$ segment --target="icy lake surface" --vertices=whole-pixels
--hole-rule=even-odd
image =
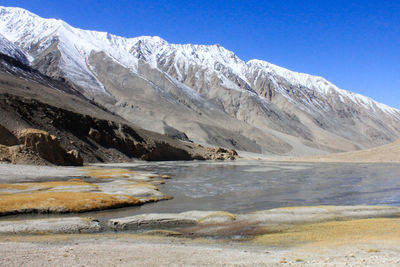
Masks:
[[[326,164],[280,163],[252,160],[239,160],[224,162],[142,162],[126,165],[107,165],[108,169],[113,166],[171,175],[172,179],[168,180],[165,185],[159,185],[160,190],[175,197],[175,199],[137,207],[101,212],[104,217],[126,216],[141,213],[164,212],[180,212],[190,210],[222,210],[237,213],[243,213],[280,207],[295,206],[334,205],[393,205],[400,206],[400,164]]]

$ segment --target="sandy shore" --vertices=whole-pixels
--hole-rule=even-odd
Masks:
[[[309,156],[308,157],[302,156],[303,157],[285,156],[265,155],[257,154],[241,151],[239,151],[239,156],[245,159],[255,159],[271,161],[286,162],[296,162],[319,163],[400,163],[400,139],[392,143],[385,145],[368,149],[363,150],[346,152],[340,153],[335,153],[323,155]]]
[[[112,235],[87,235],[23,237],[4,237],[0,239],[0,266],[7,266],[347,266],[395,266],[400,264],[400,241],[371,240],[346,244],[336,243],[327,244],[315,243],[292,247],[276,247],[231,243],[213,242],[205,240],[191,240],[179,238],[148,237],[133,235]]]

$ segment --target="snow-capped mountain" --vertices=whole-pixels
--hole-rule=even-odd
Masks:
[[[1,34],[0,35],[0,53],[6,55],[19,61],[25,64],[28,64],[29,62],[28,58],[27,57],[23,51],[17,46],[13,43],[7,39]]]
[[[23,9],[0,7],[0,33],[20,48],[29,58],[31,66],[52,77],[66,80],[83,93],[129,120],[145,128],[167,133],[171,128],[179,132],[184,132],[194,141],[219,145],[257,152],[269,152],[283,154],[311,154],[326,151],[342,151],[373,146],[395,140],[400,132],[400,111],[358,94],[343,90],[321,77],[294,72],[261,60],[243,61],[232,52],[218,45],[171,44],[158,37],[124,38],[107,33],[77,29],[60,20],[41,18]]]

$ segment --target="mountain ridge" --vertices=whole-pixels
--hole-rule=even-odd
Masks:
[[[60,20],[44,19],[23,9],[2,7],[0,11],[0,32],[16,44],[34,59],[30,63],[42,72],[53,77],[66,79],[84,94],[91,97],[132,122],[149,129],[163,132],[166,124],[186,133],[195,141],[261,152],[265,149],[273,153],[289,153],[299,147],[299,152],[315,147],[318,153],[353,150],[387,143],[397,138],[400,131],[400,111],[361,95],[339,88],[322,77],[291,71],[265,61],[257,60],[242,61],[235,53],[217,45],[171,44],[159,37],[142,37],[126,38],[103,32],[87,31],[75,28]],[[177,117],[183,112],[189,113],[183,116],[188,122],[179,121]],[[158,97],[161,101],[160,108],[152,110]],[[292,147],[285,149],[277,149],[284,143]],[[273,139],[276,145],[273,149],[268,139]],[[238,124],[236,130],[225,124]],[[134,100],[132,94],[143,94]],[[213,107],[214,114],[209,113],[208,107]],[[142,83],[141,89],[132,83]],[[112,69],[111,65],[118,68],[118,73]],[[225,138],[227,129],[231,138]],[[176,107],[172,113],[170,105]],[[101,65],[106,62],[108,69]],[[213,133],[203,133],[204,129]]]
[[[87,98],[63,81],[53,79],[26,65],[11,55],[3,54],[0,50],[0,161],[18,164],[53,165],[80,165],[84,163],[107,162],[121,162],[139,158],[146,160],[179,160],[234,159],[238,156],[235,151],[214,147],[206,147],[188,142],[182,142],[173,138],[139,128]],[[180,133],[171,132],[176,135]]]
[[[214,50],[216,49],[233,58],[237,61],[241,62],[248,66],[257,65],[261,65],[264,67],[268,68],[286,78],[292,83],[297,83],[304,86],[310,83],[309,79],[313,79],[322,80],[322,82],[328,82],[330,86],[334,87],[334,89],[344,94],[350,95],[353,97],[360,98],[365,102],[372,102],[379,105],[380,108],[393,112],[400,112],[400,110],[374,100],[369,97],[343,89],[339,88],[335,85],[327,80],[322,76],[293,71],[264,60],[256,59],[251,59],[247,61],[241,60],[234,52],[229,50],[218,44],[209,45],[197,44],[192,44],[188,43],[184,44],[170,43],[158,36],[145,36],[131,37],[129,38],[105,32],[90,30],[83,30],[70,25],[66,22],[62,20],[53,18],[45,19],[27,10],[17,7],[0,7],[0,16],[2,16],[5,11],[11,13],[15,10],[19,13],[24,13],[31,17],[41,21],[52,21],[58,24],[58,29],[63,26],[67,29],[69,28],[83,32],[99,36],[105,36],[105,38],[116,43],[123,43],[125,42],[132,45],[128,50],[132,51],[134,45],[140,42],[145,42],[152,41],[152,47],[156,46],[160,43],[171,47],[178,47],[186,51],[188,47],[196,48],[197,51],[202,49],[209,50]],[[154,64],[154,60],[149,61]],[[157,67],[157,64],[152,66]],[[213,67],[210,64],[209,67]]]

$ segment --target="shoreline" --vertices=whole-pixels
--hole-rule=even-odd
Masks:
[[[395,158],[390,160],[378,159],[362,159],[352,158],[352,153],[362,152],[360,151],[350,152],[346,152],[334,154],[329,154],[317,156],[300,157],[290,156],[280,156],[259,154],[240,151],[238,151],[239,157],[241,157],[237,160],[254,160],[271,162],[284,163],[311,163],[316,164],[320,163],[327,164],[331,163],[340,164],[400,164],[400,159]],[[348,156],[348,158],[344,159],[339,158],[341,155]]]
[[[150,213],[100,220],[95,217],[81,217],[73,216],[42,218],[25,218],[21,220],[5,219],[0,221],[0,236],[36,235],[51,234],[75,234],[84,233],[103,234],[112,233],[143,234],[159,236],[175,236],[198,239],[205,238],[225,240],[247,241],[251,240],[259,244],[275,243],[284,244],[288,238],[294,243],[305,241],[319,241],[325,239],[330,235],[333,240],[343,232],[353,234],[350,228],[363,229],[373,236],[380,232],[383,237],[388,234],[381,229],[385,228],[388,232],[397,231],[400,240],[400,207],[390,206],[304,206],[302,207],[289,207],[264,210],[243,214],[234,214],[223,211],[189,211],[178,213]],[[328,231],[335,227],[343,228],[342,230],[333,234]],[[295,235],[301,231],[310,232],[313,237],[306,235]],[[374,223],[382,226],[373,232]],[[317,231],[325,231],[325,236],[319,236]]]
[[[238,151],[239,156],[245,156],[257,159],[258,158],[266,160],[281,162],[282,161],[292,162],[307,163],[366,163],[370,164],[377,163],[400,163],[400,139],[395,141],[395,142],[380,146],[362,150],[350,151],[346,152],[334,153],[330,153],[320,155],[300,156],[279,156],[259,155],[252,153],[242,151]]]
[[[125,266],[158,266],[162,265],[177,266],[203,266],[207,265],[222,266],[276,266],[289,265],[293,266],[350,265],[392,266],[400,264],[400,260],[397,256],[400,252],[400,207],[390,206],[305,206],[270,209],[243,214],[233,214],[222,211],[190,211],[179,213],[142,214],[100,221],[95,218],[84,217],[85,212],[76,217],[72,214],[58,218],[31,218],[26,214],[22,220],[4,217],[0,221],[0,265],[9,266],[46,266],[63,265],[108,266],[112,265]],[[39,173],[32,172],[32,166],[14,166],[10,168],[18,172],[20,178],[17,182],[28,182],[37,186],[37,180],[45,183],[51,177],[61,180],[50,186],[93,188],[93,184],[99,183],[104,188],[103,182],[118,181],[117,188],[127,179],[139,184],[155,182],[163,176],[159,174],[104,168],[99,171],[99,166],[88,166],[84,168],[38,167]],[[86,177],[84,182],[75,180],[70,184],[65,184],[66,174],[72,175],[76,178]],[[8,182],[12,176],[2,176],[3,182]],[[154,190],[154,185],[144,187]],[[124,167],[123,163],[113,167]],[[108,164],[100,167],[106,167],[113,164]]]

